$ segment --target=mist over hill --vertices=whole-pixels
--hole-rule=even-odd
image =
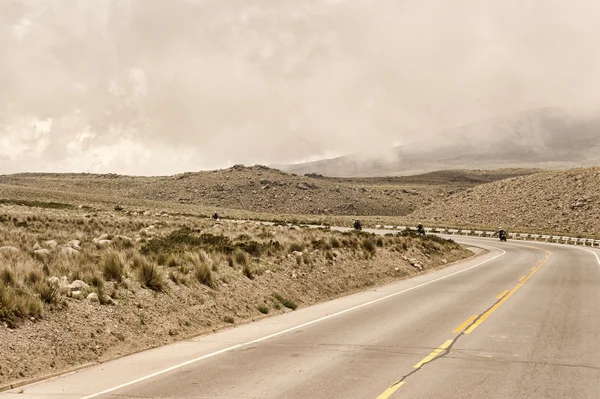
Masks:
[[[392,148],[389,152],[376,155],[355,154],[313,162],[289,165],[277,165],[280,169],[298,174],[317,173],[329,176],[375,176],[418,173],[444,169],[461,168],[531,167],[552,168],[562,168],[594,165],[600,162],[600,115],[596,113],[576,114],[557,108],[543,108],[529,110],[508,116],[495,118],[451,129],[438,134],[426,135],[421,139],[410,143]]]

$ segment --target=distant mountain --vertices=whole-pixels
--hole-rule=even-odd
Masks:
[[[379,157],[356,154],[306,163],[289,165],[277,165],[278,169],[299,174],[314,173],[330,176],[348,177],[353,176],[375,176],[418,173],[444,169],[464,168],[530,167],[553,168],[562,168],[600,164],[600,113],[593,116],[574,115],[562,109],[552,108],[543,108],[525,111],[506,117],[501,117],[452,129],[436,135],[432,135],[416,142],[392,148],[390,152]]]

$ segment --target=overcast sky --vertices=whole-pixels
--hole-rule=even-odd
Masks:
[[[0,0],[0,173],[27,171],[79,171],[153,175],[225,167],[238,163],[284,163],[358,151],[376,151],[416,138],[422,134],[520,110],[541,106],[596,107],[600,102],[600,1],[592,0],[136,0]]]

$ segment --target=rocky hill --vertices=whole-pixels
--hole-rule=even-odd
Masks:
[[[25,174],[0,176],[0,200],[8,196],[9,188],[53,190],[53,201],[72,203],[72,198],[61,199],[56,197],[57,191],[65,196],[84,193],[90,197],[103,198],[117,203],[143,201],[153,201],[164,204],[177,204],[189,209],[202,206],[210,212],[232,209],[272,214],[388,216],[404,216],[448,194],[491,181],[536,172],[531,170],[467,171],[438,172],[420,176],[362,179],[325,178],[318,175],[298,176],[262,166],[245,167],[236,166],[225,170],[182,174],[163,177],[140,177],[113,175],[71,174]]]
[[[600,235],[600,167],[574,169],[566,171],[551,171],[520,177],[516,177],[475,187],[448,197],[429,206],[416,211],[411,217],[436,223],[446,223],[456,225],[475,225],[493,227],[501,226],[511,229],[528,229],[533,231],[566,232],[583,235]]]
[[[282,170],[298,173],[318,173],[329,176],[378,176],[398,174],[411,174],[443,169],[468,168],[535,167],[560,169],[596,165],[600,160],[600,116],[576,114],[554,108],[543,108],[530,110],[459,127],[425,137],[417,141],[393,148],[389,153],[379,156],[367,156],[363,154],[355,154],[308,163],[280,166]]]

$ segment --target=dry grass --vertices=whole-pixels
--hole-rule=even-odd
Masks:
[[[365,257],[372,258],[380,251],[405,251],[417,247],[432,253],[442,253],[449,248],[440,242],[410,236],[378,237],[364,233],[343,233],[278,225],[269,227],[251,222],[243,224],[225,223],[215,226],[212,221],[183,216],[145,218],[140,216],[114,217],[109,213],[97,212],[93,215],[85,214],[86,210],[67,208],[37,208],[33,211],[29,206],[0,205],[0,215],[6,215],[0,222],[0,246],[17,248],[0,253],[0,278],[2,301],[0,318],[16,320],[26,317],[40,317],[45,309],[60,303],[70,293],[63,287],[54,288],[47,283],[49,278],[58,278],[68,281],[81,280],[92,286],[88,292],[98,292],[101,304],[111,304],[109,297],[118,290],[105,291],[107,284],[118,285],[133,290],[140,288],[168,294],[169,287],[185,286],[192,288],[199,284],[218,290],[221,284],[229,284],[241,278],[256,280],[266,272],[275,273],[290,266],[302,273],[310,273],[319,265],[351,261],[362,262]]]

